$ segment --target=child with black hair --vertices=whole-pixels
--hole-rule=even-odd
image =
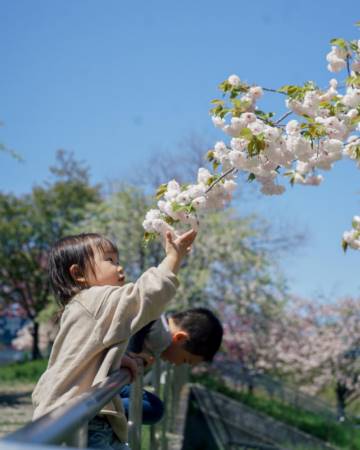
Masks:
[[[52,349],[47,369],[38,382],[33,393],[34,419],[44,415],[73,397],[82,393],[119,368],[130,337],[148,323],[158,318],[175,293],[178,283],[176,276],[183,258],[189,252],[196,235],[195,231],[191,230],[174,239],[168,232],[165,239],[165,248],[166,256],[158,267],[149,268],[135,283],[125,284],[125,277],[123,269],[118,262],[118,250],[110,241],[100,235],[91,233],[65,237],[57,242],[50,251],[49,262],[50,283],[63,309],[59,330]],[[120,399],[115,397],[89,424],[88,447],[121,450],[127,447],[127,423]]]
[[[194,365],[204,362],[211,362],[214,356],[219,349],[222,341],[223,329],[220,320],[207,308],[193,308],[187,310],[166,315],[162,315],[161,318],[148,324],[130,339],[128,350],[129,354],[141,356],[148,362],[153,358],[160,358],[175,365],[185,364]],[[155,395],[144,389],[143,394],[143,424],[155,424],[162,418],[164,411],[163,402]],[[128,416],[131,385],[125,385],[120,392],[125,412]]]

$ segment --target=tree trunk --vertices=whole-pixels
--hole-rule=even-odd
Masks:
[[[32,360],[40,359],[42,356],[39,347],[39,325],[34,319],[33,324],[33,334],[32,332],[33,337],[32,356]]]
[[[345,418],[345,413],[346,401],[348,390],[346,386],[340,382],[338,380],[336,387],[336,391],[337,411],[337,417],[338,421],[343,421]]]

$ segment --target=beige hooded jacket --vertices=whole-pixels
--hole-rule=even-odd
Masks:
[[[47,368],[39,380],[34,390],[32,398],[35,409],[33,419],[40,417],[77,395],[82,393],[114,371],[120,368],[122,355],[126,349],[129,337],[149,322],[158,318],[176,292],[178,281],[175,275],[160,263],[159,267],[149,269],[134,283],[129,283],[121,287],[111,286],[98,286],[83,290],[68,303],[61,318],[60,328],[54,343]],[[127,422],[123,410],[120,397],[116,396],[100,413],[106,415],[114,431],[121,442],[127,442]]]

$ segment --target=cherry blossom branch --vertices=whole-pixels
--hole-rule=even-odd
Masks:
[[[217,184],[228,175],[233,172],[237,171],[237,169],[233,167],[229,169],[224,173],[217,179],[213,182],[205,192],[206,195],[216,184]]]
[[[351,76],[350,63],[350,58],[348,55],[346,58],[346,64],[347,72],[349,77]]]
[[[268,88],[262,87],[263,90],[267,92],[271,92],[280,94],[287,95],[285,92],[282,92],[275,89]]]
[[[283,115],[280,119],[275,122],[275,125],[279,125],[281,121],[282,122],[285,119],[290,115],[294,112],[293,111],[289,111]]]

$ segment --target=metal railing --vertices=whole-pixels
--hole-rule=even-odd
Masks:
[[[13,445],[18,449],[22,449],[26,445],[66,445],[75,448],[83,448],[87,446],[87,424],[120,390],[123,386],[130,383],[131,379],[130,372],[126,369],[121,369],[80,395],[75,397],[47,414],[0,439],[0,450],[6,450]],[[141,369],[138,377],[132,385],[130,401],[129,420],[129,441],[131,450],[140,450],[142,437],[142,414],[143,398],[142,394],[145,381],[151,379],[155,392],[158,396],[162,395],[165,406],[165,416],[159,425],[151,426],[150,430],[149,449],[154,450],[168,450],[168,432],[174,424],[174,420],[181,387],[185,384],[187,375],[182,368],[177,369],[168,365],[161,365],[161,361],[156,361],[155,365],[151,372],[144,377]]]
[[[123,369],[114,373],[102,382],[94,386],[84,393],[76,397],[45,415],[3,438],[6,442],[40,444],[47,445],[51,444],[58,445],[65,443],[74,447],[86,447],[87,428],[87,424],[99,411],[104,406],[118,393],[121,387],[131,381],[129,370]]]
[[[224,361],[216,367],[220,376],[232,382],[233,386],[237,389],[245,389],[250,386],[254,389],[260,389],[264,391],[271,397],[275,397],[283,402],[291,405],[297,408],[299,407],[304,410],[320,415],[328,419],[337,421],[337,412],[334,406],[325,402],[319,398],[300,391],[296,388],[264,374],[256,373],[252,373],[241,364],[229,361]],[[349,422],[355,419],[352,416],[348,415]]]

